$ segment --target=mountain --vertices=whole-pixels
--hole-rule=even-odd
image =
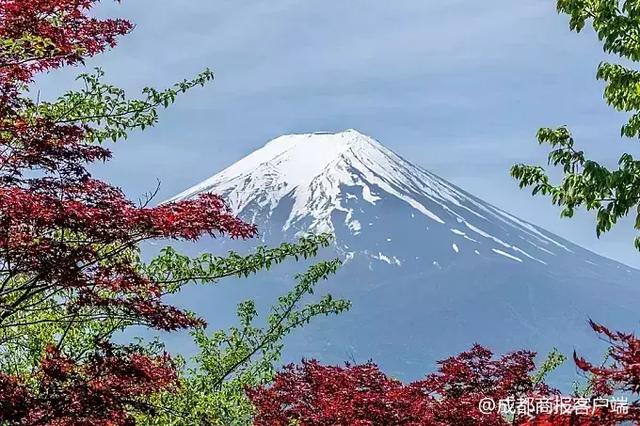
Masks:
[[[441,178],[408,161],[371,138],[353,130],[336,133],[319,133],[281,136],[217,174],[177,195],[174,200],[187,199],[208,191],[222,195],[243,219],[258,224],[262,241],[272,245],[308,232],[333,232],[337,239],[329,256],[339,256],[346,262],[337,276],[325,288],[333,294],[353,300],[353,310],[339,317],[319,320],[290,338],[285,355],[288,361],[314,357],[332,363],[373,359],[389,372],[403,379],[415,379],[433,368],[435,361],[464,350],[476,341],[499,352],[527,348],[544,354],[556,346],[568,355],[574,350],[599,360],[606,347],[588,327],[588,318],[629,331],[635,329],[640,297],[639,271],[591,252],[478,199]],[[263,283],[245,293],[266,300],[276,297],[283,284],[270,286]],[[572,366],[558,372],[555,381],[566,385],[574,376]],[[217,313],[210,311],[208,316],[215,321]]]

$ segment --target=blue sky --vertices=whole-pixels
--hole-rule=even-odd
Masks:
[[[210,86],[190,92],[161,116],[161,124],[114,147],[115,160],[96,170],[99,175],[122,187],[133,198],[155,187],[157,178],[162,184],[159,199],[167,198],[222,169],[282,133],[355,128],[377,139],[406,158],[430,170],[491,203],[603,255],[640,267],[640,258],[632,247],[634,232],[630,221],[623,221],[616,230],[597,241],[592,216],[582,213],[574,220],[560,220],[558,210],[541,198],[535,199],[519,189],[507,172],[514,162],[544,163],[547,150],[536,145],[535,132],[539,126],[570,125],[581,149],[605,164],[614,164],[623,149],[634,153],[636,142],[617,137],[625,116],[608,108],[602,100],[602,83],[595,81],[596,66],[605,57],[593,32],[569,33],[566,17],[556,14],[554,0],[437,1],[433,0],[304,0],[126,0],[120,4],[105,1],[98,10],[101,16],[124,16],[138,25],[133,33],[121,41],[120,47],[87,63],[104,68],[110,81],[127,89],[132,96],[145,85],[165,87],[210,66],[217,78]],[[71,72],[56,72],[37,81],[44,98],[52,97],[73,83]]]

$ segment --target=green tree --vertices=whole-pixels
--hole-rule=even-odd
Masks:
[[[226,330],[220,330],[208,335],[204,329],[195,330],[192,334],[199,348],[199,353],[191,360],[190,367],[183,366],[180,390],[176,393],[167,391],[152,401],[153,411],[151,416],[141,416],[139,420],[142,425],[202,426],[217,425],[248,425],[252,423],[253,407],[245,395],[245,389],[269,383],[275,375],[283,345],[283,338],[296,329],[305,325],[316,316],[337,314],[348,309],[350,305],[349,301],[333,299],[331,295],[325,295],[315,302],[305,301],[314,291],[318,283],[334,274],[340,263],[338,259],[314,264],[304,273],[296,277],[297,284],[286,294],[278,298],[278,302],[270,309],[265,321],[260,319],[254,302],[250,300],[240,303],[237,311],[238,325]],[[283,251],[294,253],[304,253],[299,246],[284,243],[279,249],[259,250],[262,255],[247,262],[260,269],[269,267],[269,258],[281,257]],[[318,238],[322,238],[321,243],[326,244],[328,240],[321,236],[303,239],[300,244],[314,247]]]
[[[537,138],[540,144],[549,144],[552,148],[548,157],[549,165],[560,168],[563,175],[559,183],[553,185],[546,170],[539,166],[519,164],[512,167],[511,173],[519,182],[520,187],[532,187],[533,194],[549,195],[553,204],[562,206],[562,217],[572,217],[576,208],[582,207],[596,212],[596,232],[598,236],[607,231],[621,218],[630,214],[635,215],[635,229],[640,230],[640,162],[627,152],[621,154],[616,168],[609,168],[585,156],[584,152],[576,148],[571,132],[566,127],[554,128],[543,128],[538,131]],[[626,63],[637,63],[640,59],[640,2],[633,0],[557,0],[557,10],[569,16],[570,29],[579,33],[589,22],[602,42],[604,52],[617,56]],[[630,113],[630,117],[621,128],[620,137],[636,139],[640,136],[640,72],[622,63],[603,62],[598,66],[597,78],[605,83],[604,100],[616,110]],[[635,237],[635,247],[640,250],[640,237]]]

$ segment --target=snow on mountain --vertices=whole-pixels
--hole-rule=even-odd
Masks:
[[[224,194],[231,207],[240,212],[252,202],[257,200],[260,207],[275,208],[287,194],[293,193],[295,202],[283,229],[287,229],[302,217],[313,217],[314,221],[309,230],[319,232],[334,231],[329,214],[334,210],[347,211],[340,201],[340,184],[362,187],[362,199],[374,205],[379,198],[372,193],[370,184],[375,183],[391,194],[402,199],[433,220],[443,223],[441,219],[428,210],[409,195],[393,188],[401,187],[419,189],[432,187],[431,177],[423,173],[416,174],[417,169],[374,140],[354,130],[349,130],[338,134],[322,133],[283,136],[269,142],[263,147],[216,175],[180,194],[176,198],[185,198],[198,193],[212,190]],[[360,225],[352,219],[347,224],[357,232]],[[425,175],[426,183],[416,180],[421,174]]]
[[[401,157],[373,139],[354,130],[339,132],[280,136],[214,176],[174,197],[176,201],[209,191],[220,194],[243,219],[258,224],[262,242],[272,245],[295,238],[299,233],[329,231],[337,237],[333,248],[324,257],[340,256],[345,262],[336,277],[323,284],[324,290],[354,302],[351,311],[336,318],[319,319],[290,338],[285,348],[285,361],[298,361],[302,356],[333,363],[351,360],[362,362],[372,358],[394,376],[409,379],[417,378],[438,360],[478,342],[499,351],[528,348],[544,354],[555,346],[569,355],[574,350],[599,360],[604,349],[587,325],[588,317],[617,329],[632,331],[637,325],[637,302],[640,298],[640,271],[597,255],[494,207]],[[224,310],[246,297],[256,298],[266,307],[291,286],[291,277],[302,265],[281,265],[277,275],[262,275],[249,287],[219,286],[206,296],[201,288],[188,307],[207,315],[211,324],[221,323]],[[219,251],[225,246],[235,249],[259,243],[215,241],[203,241],[206,250]],[[575,378],[574,369],[568,364],[557,383],[569,383]]]
[[[437,176],[407,161],[372,138],[353,130],[337,133],[316,133],[281,136],[215,175],[177,195],[172,200],[186,199],[201,193],[210,191],[223,195],[233,210],[249,220],[256,220],[256,214],[265,215],[265,211],[273,211],[287,199],[292,200],[290,210],[282,226],[283,233],[294,228],[296,233],[313,232],[336,232],[334,212],[345,212],[344,224],[354,236],[362,232],[363,222],[351,204],[353,200],[359,200],[373,207],[384,197],[393,197],[410,208],[412,217],[419,215],[427,219],[433,226],[446,227],[452,235],[452,241],[462,238],[477,245],[488,245],[487,251],[520,262],[527,259],[545,264],[544,258],[559,251],[572,252],[568,247],[541,230],[469,195]],[[509,237],[496,236],[484,229],[480,223],[490,221],[513,229],[517,232]],[[455,252],[459,252],[458,245],[449,241]],[[250,208],[255,215],[246,215]],[[353,188],[348,193],[343,188]]]

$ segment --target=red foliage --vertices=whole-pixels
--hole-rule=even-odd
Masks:
[[[112,347],[107,345],[84,362],[80,363],[65,357],[54,347],[49,347],[37,373],[39,388],[35,395],[13,378],[2,376],[1,386],[3,397],[0,401],[0,421],[23,425],[79,426],[108,425],[134,425],[127,408],[134,407],[146,411],[144,397],[160,390],[169,390],[176,385],[177,379],[174,367],[168,356],[147,356],[135,351]]]
[[[26,286],[34,290],[24,293],[27,299],[44,291],[76,295],[67,307],[73,311],[72,303],[104,309],[113,309],[161,329],[168,330],[194,326],[197,321],[160,301],[163,287],[140,275],[130,262],[119,255],[144,240],[155,238],[165,238],[195,240],[203,235],[227,234],[232,237],[246,238],[255,235],[255,228],[234,217],[219,197],[211,194],[194,200],[168,204],[153,208],[139,207],[130,202],[119,189],[92,178],[87,170],[88,163],[110,159],[110,151],[85,141],[86,125],[53,121],[40,118],[28,123],[23,119],[21,106],[29,102],[18,95],[22,83],[30,81],[34,73],[76,63],[115,44],[117,36],[127,33],[133,26],[122,20],[99,20],[85,15],[96,0],[0,0],[0,37],[31,40],[26,35],[47,39],[45,53],[29,55],[30,41],[14,59],[10,48],[0,60],[0,91],[12,101],[3,103],[0,118],[3,127],[0,136],[0,220],[0,248],[3,272],[15,276],[22,274],[28,278]],[[0,293],[0,321],[6,321],[24,300],[20,298],[4,304],[2,289]]]
[[[124,20],[100,20],[87,16],[86,12],[99,0],[0,0],[0,38],[17,40],[23,39],[26,34],[48,41],[43,46],[46,55],[36,53],[35,43],[29,43],[24,46],[26,51],[20,52],[6,52],[1,59],[0,80],[4,86],[16,81],[29,82],[34,73],[83,62],[83,58],[97,54],[115,45],[118,36],[128,33],[132,28],[132,24]]]
[[[438,372],[429,375],[423,380],[412,384],[423,390],[424,394],[432,396],[435,402],[432,408],[434,425],[500,425],[507,424],[496,410],[490,414],[482,413],[479,408],[480,401],[487,398],[496,401],[509,399],[516,400],[527,397],[534,398],[557,393],[543,384],[535,384],[530,376],[535,369],[534,359],[535,353],[527,351],[517,351],[494,360],[492,351],[475,344],[472,349],[457,356],[439,362]]]
[[[248,391],[248,395],[258,411],[254,424],[258,426],[265,425],[275,426],[291,424],[289,420],[296,419],[306,425],[384,425],[404,424],[417,419],[416,415],[424,411],[425,399],[419,390],[405,386],[400,382],[387,377],[373,364],[342,367],[321,366],[317,361],[303,361],[302,366],[298,367],[291,365],[277,375],[272,385]]]
[[[583,371],[591,376],[590,380],[594,395],[598,397],[607,397],[619,393],[630,395],[635,399],[629,406],[628,413],[617,413],[611,410],[606,410],[599,413],[600,418],[605,419],[600,424],[617,424],[623,422],[632,422],[640,425],[640,375],[640,341],[635,335],[626,333],[612,331],[602,325],[589,321],[595,332],[607,339],[611,345],[609,357],[612,362],[604,366],[595,366],[574,353],[574,359],[577,366]]]
[[[638,398],[640,394],[640,341],[633,334],[614,332],[599,324],[589,322],[596,333],[608,340],[611,345],[609,357],[611,361],[602,366],[597,366],[574,354],[574,360],[578,368],[588,375],[591,393],[588,399],[590,407],[594,406],[594,401],[599,400],[616,401],[616,393],[618,405],[612,404],[592,409],[587,413],[575,413],[564,415],[538,415],[523,424],[534,426],[611,426],[623,424],[640,424],[640,402]]]
[[[140,207],[126,199],[121,190],[91,177],[87,167],[93,162],[109,160],[110,150],[87,141],[92,128],[85,122],[48,118],[27,113],[35,104],[24,92],[36,73],[76,64],[115,45],[118,37],[129,32],[133,26],[125,20],[100,20],[86,14],[99,0],[0,0],[0,39],[14,41],[0,50],[0,327],[11,327],[16,313],[44,298],[55,298],[77,322],[78,311],[91,312],[95,319],[113,316],[166,331],[202,325],[202,321],[162,301],[166,286],[141,274],[126,252],[144,240],[161,238],[195,240],[205,235],[227,235],[233,238],[248,238],[256,234],[255,228],[237,219],[218,196],[209,195],[193,200],[167,204],[156,207]],[[132,423],[128,408],[137,407],[140,397],[175,385],[175,372],[168,358],[148,356],[138,351],[104,346],[89,359],[81,361],[66,358],[53,348],[48,351],[36,375],[38,391],[18,377],[0,373],[0,419],[13,424],[72,425],[124,425]]]
[[[323,366],[315,361],[304,361],[300,367],[290,365],[277,375],[272,385],[248,390],[247,394],[258,410],[255,425],[289,425],[291,420],[298,420],[302,426],[354,425],[504,425],[508,424],[498,413],[484,414],[478,408],[481,398],[491,398],[497,400],[510,397],[550,395],[554,392],[545,386],[534,384],[529,375],[534,369],[533,358],[535,354],[528,352],[516,352],[494,360],[491,352],[477,344],[469,351],[441,362],[439,371],[420,381],[405,385],[384,375],[374,364],[340,367]]]
[[[247,394],[257,409],[255,425],[289,425],[293,421],[302,426],[357,425],[450,426],[500,426],[505,425],[548,426],[610,426],[622,424],[640,424],[640,404],[637,399],[629,404],[610,398],[618,391],[638,398],[640,378],[640,341],[632,335],[612,332],[603,326],[591,323],[596,332],[607,337],[613,345],[611,356],[614,362],[607,367],[596,367],[581,358],[575,357],[576,365],[591,376],[592,393],[585,398],[563,396],[543,383],[535,383],[531,376],[534,369],[534,354],[526,351],[515,352],[494,360],[491,351],[476,345],[469,351],[440,362],[438,371],[419,381],[407,385],[386,376],[373,364],[339,367],[324,366],[315,361],[303,361],[301,366],[290,365],[277,375],[271,385],[247,390]],[[484,412],[480,410],[482,400],[499,401],[529,401],[537,406],[520,411],[516,408],[508,416],[495,407]],[[570,409],[565,412],[549,405],[547,413],[538,408],[541,401],[552,403],[565,400]]]

